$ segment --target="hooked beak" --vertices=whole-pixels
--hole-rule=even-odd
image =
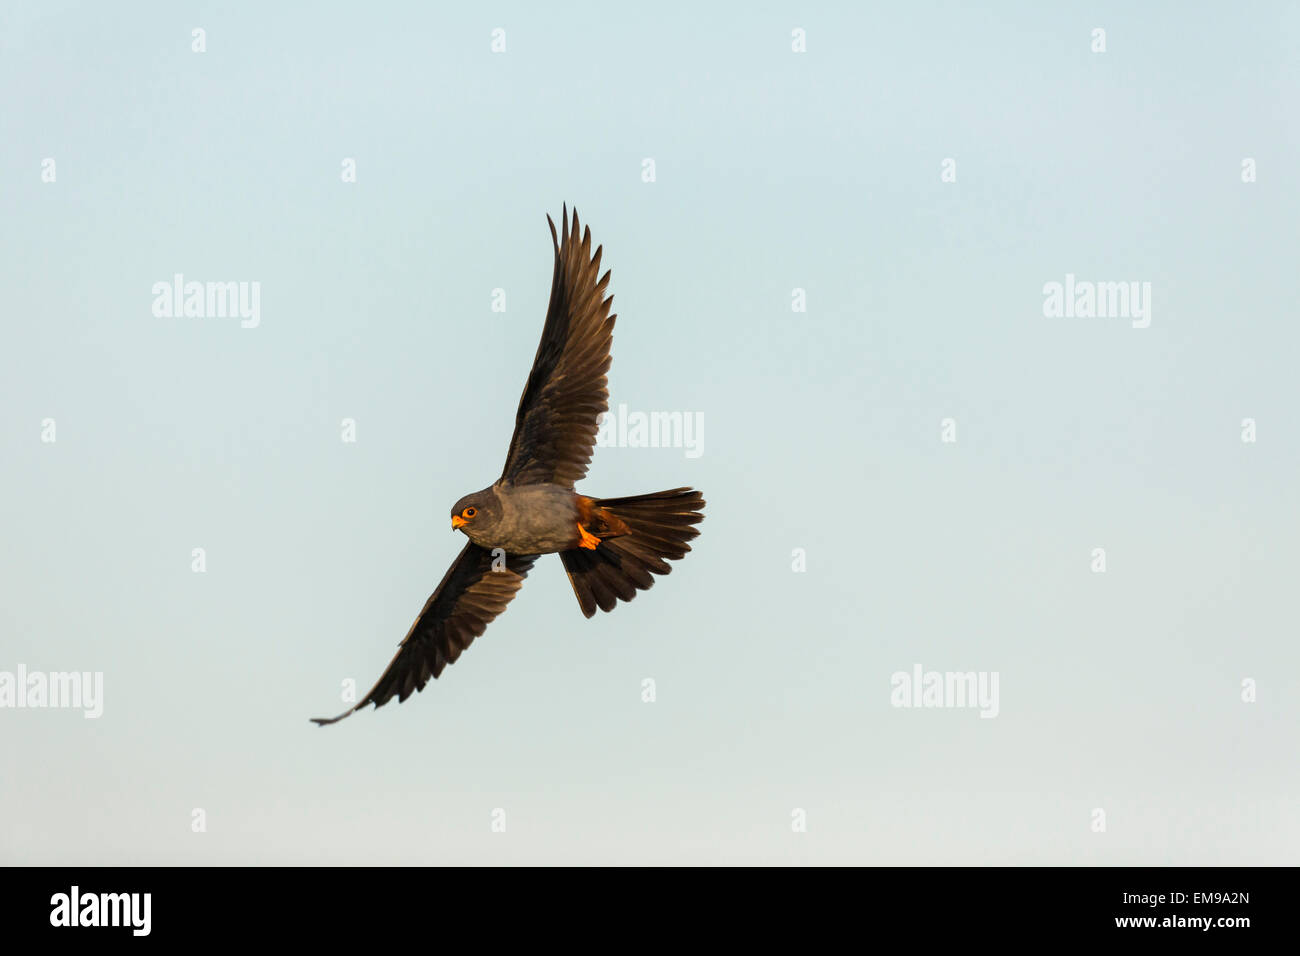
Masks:
[[[467,524],[467,521],[459,515],[453,515],[451,519],[452,527],[453,531],[458,529]]]

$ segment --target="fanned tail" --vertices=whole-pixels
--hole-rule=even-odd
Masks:
[[[561,558],[584,615],[590,619],[598,607],[607,612],[613,610],[619,600],[631,601],[639,590],[649,589],[654,582],[653,575],[664,575],[672,571],[668,561],[678,560],[691,550],[688,542],[700,532],[693,526],[702,521],[705,502],[700,492],[689,488],[679,488],[646,495],[594,500],[593,507],[617,520],[606,522],[615,528],[620,523],[626,526],[627,532],[604,538],[594,550],[579,548],[561,552]]]

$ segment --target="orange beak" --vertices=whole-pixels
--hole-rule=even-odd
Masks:
[[[451,517],[452,529],[456,530],[467,524],[467,521],[459,515],[455,515]]]

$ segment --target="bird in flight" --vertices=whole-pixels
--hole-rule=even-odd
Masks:
[[[653,576],[670,573],[669,561],[678,560],[691,550],[688,541],[697,535],[705,502],[699,491],[684,488],[621,498],[593,498],[578,493],[573,486],[586,475],[601,418],[608,408],[607,376],[615,315],[608,314],[613,300],[605,295],[610,273],[599,274],[602,246],[591,252],[590,228],[580,231],[577,210],[569,217],[566,204],[559,237],[548,215],[554,250],[554,270],[548,310],[538,350],[522,394],[503,474],[491,486],[463,497],[451,508],[451,526],[470,539],[433,593],[379,680],[356,705],[334,718],[312,718],[319,725],[333,724],[370,703],[380,707],[396,696],[401,703],[443,672],[511,601],[539,556],[558,552],[584,616],[592,618],[597,607],[607,612],[653,585]]]

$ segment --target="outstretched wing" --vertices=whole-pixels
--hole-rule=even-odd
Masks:
[[[448,664],[454,663],[475,638],[482,635],[491,621],[502,612],[522,585],[524,578],[537,559],[537,555],[502,555],[495,570],[493,552],[470,542],[462,551],[428,601],[401,644],[397,653],[374,687],[352,708],[333,718],[313,718],[313,722],[322,725],[335,723],[368,704],[381,706],[397,695],[399,702],[425,687],[430,678],[437,678]]]
[[[580,234],[576,209],[569,224],[566,206],[562,219],[561,239],[557,242],[555,224],[548,218],[555,247],[555,263],[549,308],[539,347],[518,408],[515,428],[501,482],[518,485],[549,483],[571,487],[586,474],[598,428],[597,418],[608,410],[607,372],[611,364],[610,349],[616,316],[608,314],[613,300],[604,296],[609,279],[608,270],[600,277],[601,246],[592,254],[589,228]]]

